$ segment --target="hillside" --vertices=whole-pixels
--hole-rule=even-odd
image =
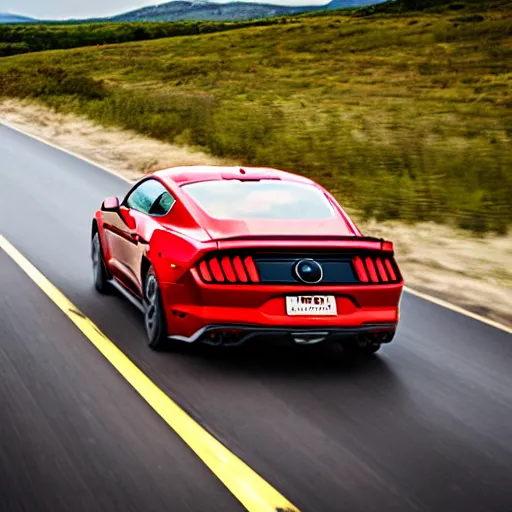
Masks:
[[[24,16],[14,14],[4,13],[0,13],[0,24],[21,23],[30,23],[35,22],[38,20]]]
[[[193,0],[187,1],[180,0],[143,8],[109,18],[110,21],[172,21],[195,20],[228,21],[259,19],[285,15],[290,15],[305,12],[363,6],[378,2],[378,0],[334,0],[327,5],[301,6],[289,7],[287,6],[248,2],[237,2],[215,3],[204,0]]]
[[[234,21],[273,17],[283,15],[318,10],[320,7],[289,7],[259,3],[245,2],[213,3],[201,0],[184,1],[180,0],[159,5],[146,7],[111,17],[108,21],[174,21],[197,20],[228,21]]]
[[[475,16],[474,4],[459,4],[457,11],[351,16],[339,14],[285,18],[277,24],[219,33],[13,56],[0,60],[0,90],[7,96],[35,98],[64,112],[82,113],[103,124],[128,128],[165,141],[199,147],[221,158],[233,158],[248,164],[277,166],[301,172],[323,182],[350,208],[367,218],[449,223],[478,232],[505,232],[512,222],[512,99],[509,80],[512,75],[512,20],[507,11],[488,3]]]
[[[371,5],[366,8],[361,9],[360,14],[395,14],[417,12],[422,12],[439,13],[465,11],[463,12],[494,10],[492,11],[510,11],[512,4],[510,0],[465,0],[461,1],[453,0],[389,0],[384,3],[380,3],[375,2],[375,5]]]
[[[68,23],[78,24],[89,23],[127,22],[198,21],[238,21],[263,19],[308,12],[355,7],[360,7],[378,3],[385,0],[332,0],[330,4],[306,6],[294,6],[290,7],[268,3],[248,2],[226,2],[220,3],[203,0],[176,0],[171,2],[144,7],[109,17],[84,19],[72,19],[60,21],[44,20],[36,20],[25,16],[6,14],[0,14],[0,24],[29,23],[38,23],[62,25]]]
[[[43,51],[57,49],[66,49],[84,46],[91,46],[147,40],[170,37],[202,34],[241,29],[246,27],[270,25],[279,23],[277,19],[266,19],[241,22],[221,22],[199,21],[167,22],[148,22],[68,23],[57,24],[35,23],[21,26],[13,24],[0,25],[0,57],[9,56],[24,53]]]

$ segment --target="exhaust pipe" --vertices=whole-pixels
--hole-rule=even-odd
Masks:
[[[328,334],[329,333],[322,332],[320,333],[291,333],[292,337],[296,344],[306,345],[315,344],[324,341]]]
[[[357,343],[359,347],[364,348],[369,345],[389,343],[393,337],[393,332],[383,331],[378,331],[380,332],[368,333],[360,334],[357,338]]]
[[[386,331],[381,331],[376,334],[375,337],[378,343],[382,344],[387,343],[391,341],[393,337],[393,333]]]

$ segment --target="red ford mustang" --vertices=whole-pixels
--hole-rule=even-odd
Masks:
[[[115,287],[143,312],[149,347],[161,349],[168,340],[226,345],[237,345],[257,336],[275,336],[296,344],[309,344],[329,340],[340,342],[347,350],[371,354],[393,339],[399,319],[399,305],[404,283],[395,259],[392,242],[363,236],[331,194],[314,182],[302,176],[274,169],[217,167],[173,167],[147,175],[135,184],[120,203],[117,197],[106,198],[92,221],[92,256],[95,287],[102,294]]]

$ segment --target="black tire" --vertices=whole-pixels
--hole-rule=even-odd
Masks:
[[[167,327],[159,286],[153,267],[150,267],[147,273],[144,284],[144,323],[149,347],[154,350],[162,350],[167,344]]]
[[[91,243],[91,253],[93,272],[93,278],[95,287],[98,292],[102,294],[106,294],[110,292],[110,286],[108,280],[108,276],[102,248],[98,232],[96,232],[93,237]]]

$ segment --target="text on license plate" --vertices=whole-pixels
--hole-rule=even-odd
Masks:
[[[286,311],[288,315],[337,315],[336,301],[335,296],[286,296]]]

